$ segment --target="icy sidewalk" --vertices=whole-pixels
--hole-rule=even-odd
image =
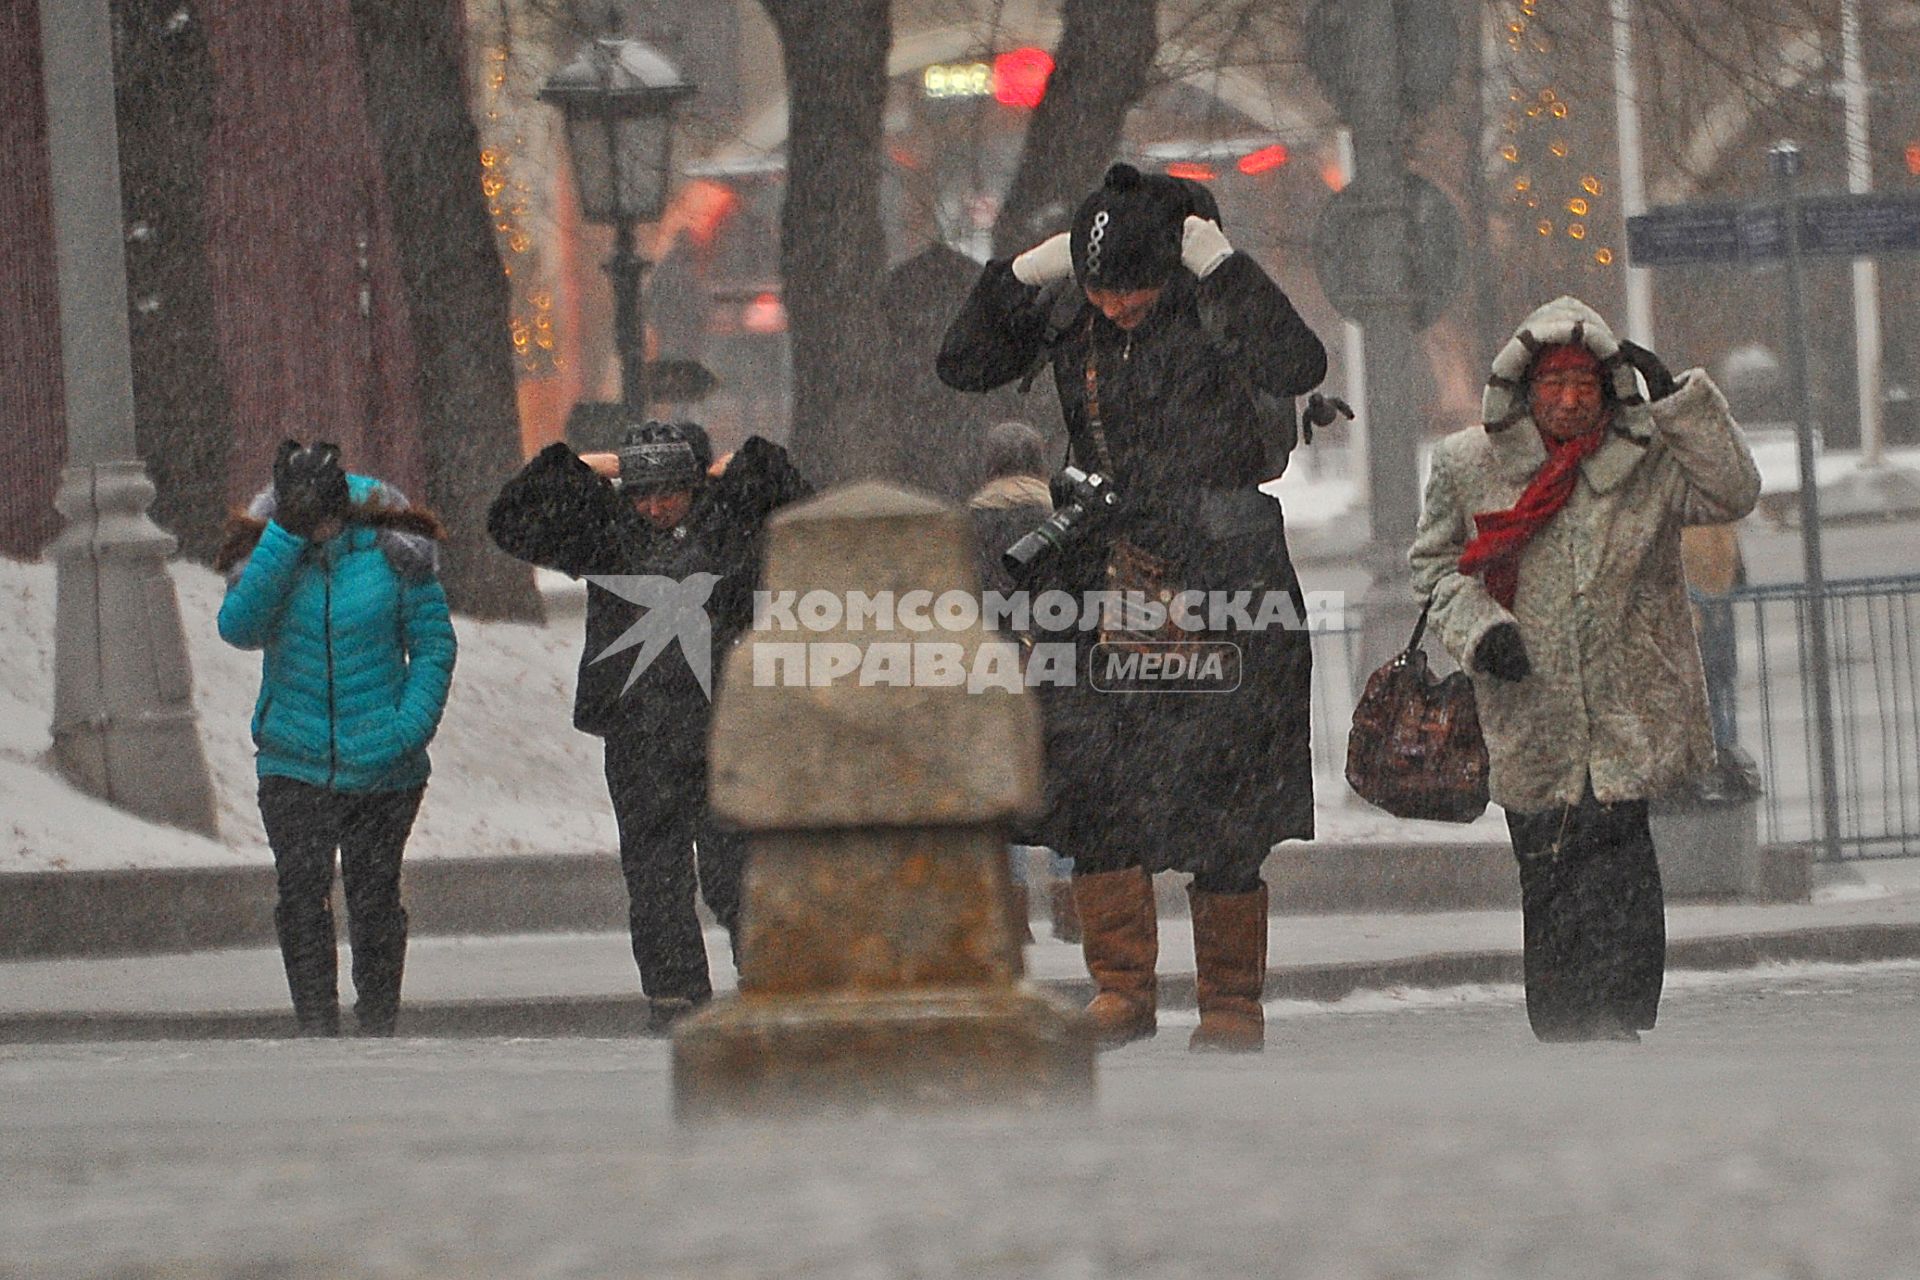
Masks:
[[[279,955],[272,949],[244,948],[171,955],[0,963],[0,1041],[280,1036],[291,1029]],[[419,938],[410,946],[402,1031],[417,1035],[616,1035],[636,1033],[645,1017],[626,937],[616,933]],[[1360,991],[1519,982],[1519,913],[1495,910],[1410,914],[1275,916],[1271,923],[1269,998],[1329,1001]],[[1670,966],[1675,969],[1731,969],[1772,962],[1920,959],[1920,868],[1903,863],[1864,868],[1859,879],[1823,890],[1814,903],[1776,906],[1688,905],[1669,909]],[[1030,978],[1069,1000],[1084,998],[1086,977],[1078,948],[1050,940],[1044,920],[1035,920],[1039,940],[1025,951]],[[1186,918],[1161,921],[1162,1000],[1169,1009],[1192,1004],[1192,934]],[[723,934],[707,937],[717,986],[724,992],[734,983]],[[344,949],[341,962],[343,995],[352,998]]]

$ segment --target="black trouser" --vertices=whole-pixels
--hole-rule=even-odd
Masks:
[[[330,898],[337,851],[347,906],[357,1026],[365,1034],[392,1034],[397,1015],[407,939],[407,916],[399,898],[402,854],[425,790],[339,793],[280,776],[260,779],[259,802],[267,837],[275,859],[278,889],[275,923],[297,1019],[303,1034],[337,1034],[339,1027],[336,939]]]
[[[704,740],[695,747],[663,738],[607,737],[604,766],[620,836],[620,859],[629,895],[629,919],[632,947],[644,992],[649,998],[707,1000],[712,991],[703,936],[694,904],[696,887],[719,922],[728,929],[737,956],[745,841],[739,834],[718,830],[708,808]]]
[[[1541,1040],[1585,1038],[1618,1027],[1641,1030],[1654,1026],[1663,981],[1665,942],[1663,893],[1644,800],[1599,803],[1590,789],[1578,805],[1537,813],[1507,813],[1520,873],[1524,921],[1524,969],[1529,1022]]]

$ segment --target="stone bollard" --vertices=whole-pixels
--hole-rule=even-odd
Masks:
[[[714,717],[710,796],[717,815],[748,833],[750,849],[742,922],[739,994],[679,1023],[673,1045],[674,1099],[680,1118],[874,1106],[914,1107],[983,1102],[1034,1106],[1092,1097],[1093,1048],[1076,1014],[1023,984],[1020,944],[1007,909],[1007,829],[1041,803],[1041,743],[1037,707],[1024,689],[977,689],[925,680],[886,684],[845,670],[852,657],[880,659],[879,645],[952,644],[967,672],[983,661],[1013,662],[1012,646],[978,623],[962,631],[846,616],[849,599],[887,599],[907,605],[959,590],[978,600],[969,522],[952,507],[883,485],[864,483],[835,490],[775,517],[762,581],[771,598],[840,603],[798,612],[799,631],[757,625],[730,657]]]

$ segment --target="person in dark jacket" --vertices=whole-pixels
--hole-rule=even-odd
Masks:
[[[967,508],[976,536],[977,564],[982,590],[1009,592],[1019,587],[1001,560],[1004,551],[1054,512],[1048,479],[1052,473],[1045,437],[1028,422],[1013,420],[998,423],[986,433],[983,455],[984,482],[968,499]]]
[[[985,481],[968,499],[968,513],[975,532],[977,565],[982,591],[1008,593],[1020,589],[1001,559],[1005,550],[1054,513],[1049,484],[1048,443],[1043,435],[1027,421],[1009,420],[998,423],[986,433],[983,452]],[[1049,909],[1054,935],[1064,941],[1082,941],[1070,883],[1071,862],[1055,852],[1046,851],[1050,876],[1047,884]],[[1028,941],[1033,941],[1029,920],[1030,902],[1026,875],[1028,834],[1019,832],[1009,854],[1016,930]]]
[[[261,814],[277,869],[275,923],[299,1030],[307,1036],[340,1034],[335,929],[329,902],[337,852],[345,888],[360,1033],[389,1036],[395,1030],[407,939],[407,917],[400,898],[401,858],[429,776],[428,748],[446,705],[457,650],[446,598],[435,576],[440,524],[389,485],[341,470],[337,445],[286,441],[277,454],[273,486],[231,523],[215,565],[230,576],[217,627],[227,643],[263,652],[263,678],[253,718]]]
[[[1281,472],[1296,432],[1292,400],[1323,380],[1326,352],[1286,296],[1250,257],[1232,250],[1204,187],[1116,165],[1076,212],[1071,228],[1012,259],[990,262],[948,332],[937,362],[941,379],[958,390],[987,391],[1052,365],[1076,466],[1111,478],[1123,503],[1091,532],[1034,566],[1029,589],[1180,591],[1249,593],[1246,599],[1281,598],[1297,620],[1305,607],[1286,548],[1280,506],[1256,488]],[[1108,653],[1194,636],[1111,628],[1078,631],[1079,679],[1047,700],[1050,811],[1042,835],[1073,862],[1086,959],[1098,990],[1088,1012],[1106,1044],[1154,1033],[1157,935],[1150,873],[1170,868],[1190,872],[1201,1021],[1190,1048],[1260,1049],[1268,899],[1260,868],[1274,842],[1313,835],[1312,769],[1309,755],[1311,654],[1304,629],[1280,626],[1205,636],[1238,645],[1239,683],[1206,694],[1102,693],[1092,687],[1096,642]]]
[[[605,739],[605,772],[620,834],[620,859],[629,895],[632,950],[657,1031],[711,998],[710,973],[694,903],[696,888],[737,946],[744,846],[739,837],[716,827],[707,807],[707,752],[712,680],[723,668],[725,653],[751,622],[753,588],[767,519],[776,508],[810,492],[782,448],[756,436],[716,464],[704,431],[693,423],[651,423],[627,429],[618,453],[576,455],[562,443],[545,448],[505,485],[489,512],[488,531],[502,549],[519,559],[589,580],[585,633],[573,715],[576,728]],[[622,647],[622,639],[651,613],[658,598],[626,588],[621,580],[642,577],[671,580],[698,596],[703,583],[712,585],[702,607],[710,627],[710,648],[688,653],[689,633],[645,660],[646,645]]]

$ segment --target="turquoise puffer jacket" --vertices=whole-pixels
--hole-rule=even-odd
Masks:
[[[437,563],[431,538],[366,522],[407,508],[397,491],[369,477],[354,475],[348,481],[357,513],[341,533],[317,545],[273,523],[271,493],[256,499],[249,514],[264,524],[250,556],[234,567],[217,623],[222,638],[239,648],[263,650],[263,677],[252,725],[259,775],[285,777],[343,792],[405,790],[424,785],[430,770],[426,746],[435,735],[448,695],[457,650],[445,595],[433,574]]]

